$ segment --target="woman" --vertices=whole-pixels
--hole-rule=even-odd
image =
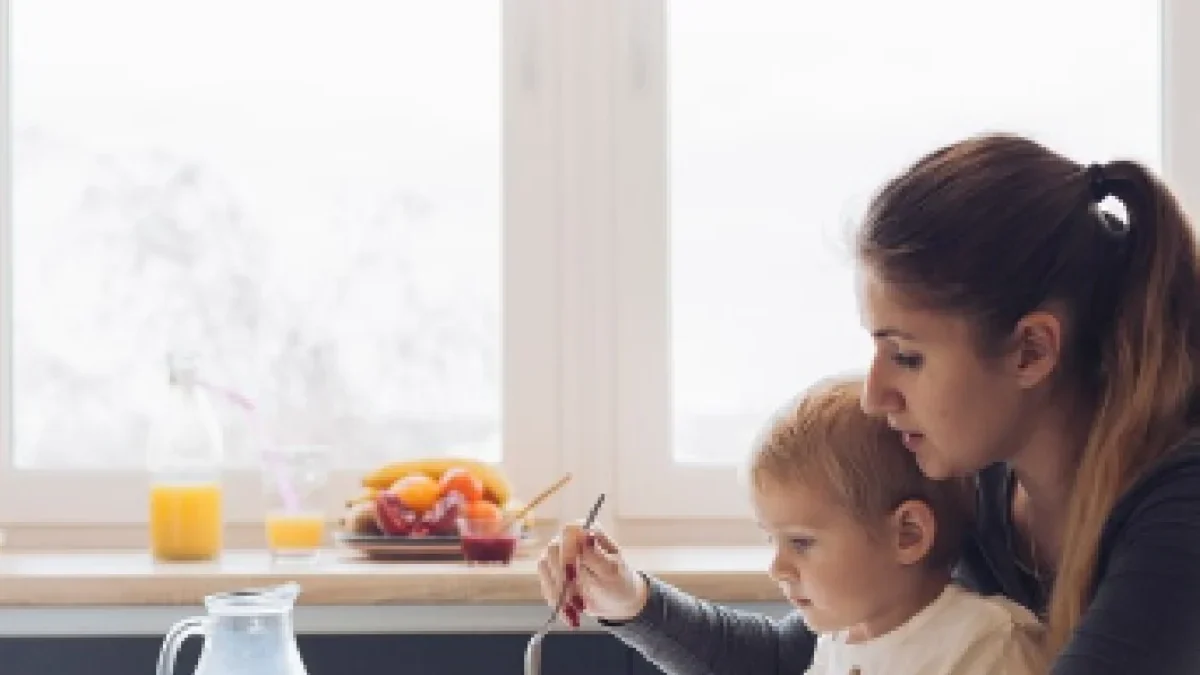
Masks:
[[[977,476],[977,522],[958,569],[961,582],[982,593],[1002,593],[1046,618],[1054,675],[1177,674],[1200,672],[1200,310],[1200,268],[1194,236],[1175,198],[1144,167],[1129,161],[1083,167],[1025,138],[992,134],[936,150],[885,186],[873,201],[857,239],[862,313],[876,345],[862,401],[866,411],[887,417],[930,477]],[[565,577],[574,589],[570,615],[585,608],[650,659],[672,673],[798,673],[810,660],[813,639],[796,615],[778,623],[707,604],[628,569],[614,544],[601,536],[591,547],[577,528],[568,528],[543,557],[540,576],[548,599]],[[1119,219],[1098,209],[1109,196],[1123,204],[1128,216]]]

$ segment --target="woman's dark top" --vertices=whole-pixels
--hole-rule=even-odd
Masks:
[[[1138,480],[1116,503],[1102,531],[1094,595],[1081,624],[1052,666],[1051,675],[1128,675],[1134,673],[1177,675],[1200,673],[1200,441],[1191,440],[1167,455]],[[803,674],[810,662],[816,639],[795,612],[780,621],[736,611],[694,598],[651,578],[648,603],[640,615],[629,622],[610,626],[612,632],[666,672],[677,675]],[[1043,615],[1047,599],[1035,580],[1016,563],[1012,548],[1013,528],[1009,513],[1014,479],[1007,465],[994,465],[979,474],[977,519],[955,577],[964,585],[983,594],[1002,594]]]

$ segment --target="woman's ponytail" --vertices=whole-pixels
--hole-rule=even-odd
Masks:
[[[1065,522],[1066,526],[1049,612],[1050,648],[1057,654],[1077,626],[1094,591],[1097,555],[1102,529],[1115,502],[1137,476],[1172,447],[1192,423],[1190,411],[1196,390],[1200,294],[1196,247],[1183,211],[1168,190],[1140,164],[1122,161],[1087,171],[1088,188],[1096,198],[1111,196],[1122,202],[1128,214],[1123,226],[1108,215],[1105,219],[1123,252],[1107,336],[1099,345],[1100,367],[1098,405],[1088,441],[1080,459]]]

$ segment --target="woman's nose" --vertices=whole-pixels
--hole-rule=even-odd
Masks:
[[[899,392],[886,381],[877,363],[872,365],[866,376],[861,394],[860,405],[866,414],[879,416],[899,412],[903,407],[903,399]]]

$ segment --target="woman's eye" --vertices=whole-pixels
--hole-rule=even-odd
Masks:
[[[923,363],[923,357],[918,354],[913,354],[897,353],[892,356],[892,360],[898,365],[904,368],[913,369],[920,367]]]

